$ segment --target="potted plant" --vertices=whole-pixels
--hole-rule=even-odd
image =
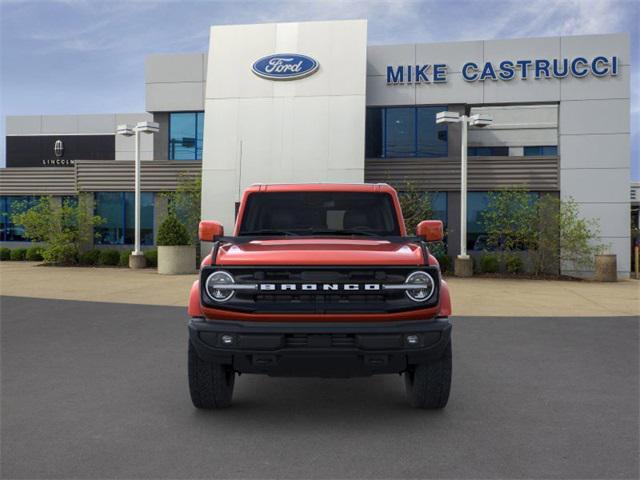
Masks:
[[[602,282],[617,282],[617,256],[609,251],[608,245],[606,246],[601,246],[595,255],[595,265],[594,280]]]
[[[163,274],[183,274],[194,273],[196,264],[195,247],[192,243],[188,232],[185,226],[180,222],[175,214],[170,213],[162,223],[159,228],[157,241],[158,247],[158,273]]]

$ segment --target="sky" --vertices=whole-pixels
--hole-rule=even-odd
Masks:
[[[189,0],[180,2],[155,0],[44,0],[38,1],[0,0],[0,129],[4,137],[4,117],[10,115],[139,112],[144,111],[144,57],[151,53],[203,52],[207,50],[210,25],[338,19],[368,19],[368,44],[421,43],[448,41],[627,32],[631,36],[632,92],[631,119],[632,143],[632,178],[640,181],[640,32],[640,0],[396,0],[362,1],[339,0],[313,1],[303,0],[219,1]],[[4,142],[0,143],[0,166],[5,164]]]

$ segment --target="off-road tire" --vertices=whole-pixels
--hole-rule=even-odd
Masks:
[[[230,406],[232,398],[235,380],[235,373],[231,366],[202,360],[198,355],[193,344],[189,340],[188,355],[188,366],[189,386],[192,403],[196,408],[205,409],[211,409],[224,408]]]
[[[406,395],[409,402],[413,407],[426,409],[440,409],[445,407],[448,401],[451,386],[452,366],[452,353],[451,342],[449,342],[440,358],[432,362],[415,365],[408,369],[404,374]]]

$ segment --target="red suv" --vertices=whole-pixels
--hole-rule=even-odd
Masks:
[[[447,318],[451,313],[450,295],[436,259],[429,252],[428,243],[442,240],[443,230],[441,221],[427,220],[420,223],[415,236],[407,236],[398,196],[393,188],[385,184],[292,184],[288,185],[253,185],[243,193],[233,236],[225,236],[221,223],[203,220],[200,225],[200,240],[214,243],[211,252],[202,262],[200,276],[191,289],[189,304],[189,384],[193,404],[199,408],[218,408],[230,406],[236,373],[250,373],[277,376],[351,377],[387,373],[404,374],[407,397],[412,406],[423,408],[443,408],[448,401],[452,371],[451,325]]]

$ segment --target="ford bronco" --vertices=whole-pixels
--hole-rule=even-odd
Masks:
[[[225,236],[222,224],[212,221],[201,221],[199,229],[200,240],[213,243],[211,252],[203,259],[199,277],[191,289],[188,310],[189,316],[188,374],[191,398],[195,407],[209,409],[230,406],[236,374],[248,373],[282,376],[350,377],[387,373],[403,374],[409,403],[415,407],[434,409],[445,407],[449,396],[452,366],[451,325],[447,318],[451,313],[449,290],[442,278],[437,260],[429,252],[428,243],[442,240],[443,228],[439,220],[424,220],[417,227],[416,236],[407,236],[398,195],[393,188],[385,184],[294,184],[288,185],[254,185],[245,190],[240,204],[233,236]]]

